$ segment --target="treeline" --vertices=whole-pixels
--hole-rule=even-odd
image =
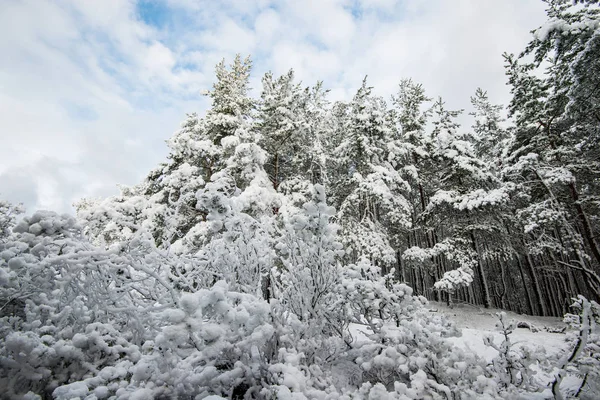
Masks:
[[[277,248],[277,215],[282,202],[304,203],[313,184],[324,185],[329,204],[336,208],[335,221],[341,226],[340,237],[345,249],[341,262],[354,264],[364,254],[385,273],[394,269],[396,278],[429,299],[465,302],[538,315],[563,315],[576,294],[599,300],[600,249],[598,244],[600,203],[600,43],[598,6],[588,1],[581,8],[563,0],[549,3],[549,22],[534,32],[534,38],[520,55],[504,54],[512,99],[505,114],[503,106],[492,104],[483,89],[471,96],[473,127],[460,126],[457,121],[463,110],[449,110],[441,98],[433,100],[419,83],[403,79],[390,102],[374,94],[366,79],[350,102],[329,102],[322,83],[307,88],[295,81],[293,70],[279,78],[265,73],[260,100],[248,96],[251,61],[238,56],[229,67],[222,61],[216,68],[216,83],[209,95],[213,104],[203,117],[191,113],[169,143],[169,160],[152,171],[143,183],[123,190],[121,195],[100,201],[84,200],[78,204],[78,215],[87,222],[89,234],[97,243],[107,245],[143,228],[150,233],[159,247],[204,258],[208,266],[216,263],[213,237],[228,237],[222,251],[236,251],[231,245],[244,234],[259,235],[261,243],[252,243],[253,248]],[[269,286],[282,265],[262,249],[263,255],[257,267],[265,297],[271,296]],[[250,228],[225,223],[234,213],[243,213]],[[241,283],[251,261],[238,260],[240,270],[235,274]],[[241,202],[232,209],[231,198],[242,195]]]

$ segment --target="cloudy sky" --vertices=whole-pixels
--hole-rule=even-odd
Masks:
[[[298,78],[308,85],[322,79],[331,92],[331,99],[350,99],[366,74],[378,93],[389,97],[402,77],[411,77],[424,85],[431,96],[441,95],[451,108],[468,108],[470,96],[479,85],[487,90],[493,102],[507,104],[509,97],[503,70],[502,52],[519,52],[530,38],[530,31],[546,20],[542,0],[141,0],[0,0],[0,197],[25,204],[29,211],[40,208],[72,213],[72,202],[82,197],[116,195],[118,184],[133,185],[166,156],[165,140],[177,130],[186,113],[205,110],[209,103],[200,93],[212,86],[214,65],[223,58],[231,60],[236,53],[251,54],[254,62],[252,85],[257,94],[260,89],[260,76],[269,69],[278,75],[294,67]]]

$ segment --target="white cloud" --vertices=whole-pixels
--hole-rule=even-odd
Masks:
[[[351,13],[347,8],[351,3],[344,0],[315,0],[299,1],[289,0],[285,2],[285,14],[291,26],[298,26],[302,28],[304,34],[309,38],[313,38],[318,41],[329,47],[338,47],[351,44],[355,31],[355,23]]]
[[[234,54],[240,52],[252,52],[255,48],[256,44],[254,31],[248,29],[242,26],[230,18],[223,18],[218,26],[214,31],[205,33],[198,38],[197,43],[204,48],[213,49],[222,52]]]
[[[424,84],[430,96],[442,95],[453,108],[468,107],[469,97],[478,85],[488,90],[493,101],[505,103],[509,100],[500,54],[504,51],[519,52],[529,39],[529,31],[544,21],[543,4],[540,0],[429,0],[335,0],[309,1],[227,0],[223,2],[204,0],[171,0],[157,4],[170,11],[164,26],[153,26],[141,20],[138,5],[132,0],[77,1],[4,0],[0,16],[0,195],[33,207],[51,207],[65,212],[78,197],[107,195],[116,192],[116,183],[135,184],[166,155],[164,141],[177,129],[186,112],[204,110],[208,102],[199,92],[211,87],[214,65],[224,57],[230,59],[237,52],[254,55],[255,71],[251,84],[258,93],[261,74],[269,70],[282,74],[292,67],[305,85],[324,79],[333,99],[350,98],[366,74],[377,93],[390,96],[401,78],[409,76]]]
[[[265,43],[270,43],[277,38],[276,34],[277,35],[281,32],[282,28],[281,18],[279,14],[274,10],[269,8],[261,12],[256,18],[254,22],[254,29],[258,38]]]

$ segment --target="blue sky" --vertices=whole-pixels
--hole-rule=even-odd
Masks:
[[[410,77],[423,84],[431,97],[441,95],[451,108],[469,108],[469,97],[479,85],[488,91],[493,101],[506,104],[510,100],[503,73],[502,51],[519,52],[530,38],[530,31],[545,21],[544,4],[539,0],[227,0],[143,0],[1,0],[0,27],[0,197],[25,204],[30,211],[39,208],[72,212],[71,203],[83,197],[109,196],[118,192],[117,184],[131,185],[140,182],[148,171],[166,158],[165,140],[175,132],[187,112],[203,112],[209,104],[201,92],[212,86],[214,65],[223,58],[232,59],[236,53],[253,55],[254,71],[251,82],[255,95],[259,95],[261,75],[270,70],[279,75],[294,67],[297,77],[308,85],[323,79],[332,100],[350,99],[366,74],[377,93],[390,97],[401,78]]]
[[[162,2],[151,0],[139,1],[136,8],[139,16],[146,24],[156,27],[158,29],[167,29],[175,22],[173,17],[175,13],[174,13],[166,2]]]

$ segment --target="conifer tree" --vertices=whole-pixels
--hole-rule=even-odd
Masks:
[[[509,109],[516,122],[515,134],[510,148],[506,176],[518,185],[519,191],[528,197],[523,198],[517,212],[519,220],[524,221],[524,246],[538,259],[550,258],[559,276],[566,276],[572,282],[574,272],[579,271],[584,274],[588,292],[593,294],[596,290],[589,285],[600,269],[600,252],[597,239],[599,233],[596,228],[599,214],[597,203],[598,181],[598,101],[600,97],[597,68],[600,38],[598,34],[600,11],[595,2],[582,2],[576,6],[565,0],[548,1],[548,21],[534,32],[534,38],[519,57],[505,55],[508,76],[513,96]],[[561,272],[566,265],[569,270]]]
[[[388,146],[390,150],[389,158],[401,177],[409,183],[410,191],[407,197],[410,204],[412,229],[407,232],[403,230],[396,230],[394,236],[399,264],[403,264],[399,276],[404,280],[408,279],[406,267],[411,267],[416,276],[412,281],[421,288],[416,289],[425,292],[426,282],[426,274],[437,267],[433,265],[433,261],[422,259],[418,262],[412,263],[400,255],[410,248],[430,248],[434,246],[434,234],[425,224],[424,214],[434,187],[431,151],[431,138],[426,132],[427,123],[431,113],[430,98],[426,96],[423,86],[409,79],[405,79],[400,82],[397,94],[391,98],[394,106],[393,113],[396,124],[396,134],[394,139]]]
[[[212,140],[215,145],[219,145],[222,138],[232,135],[245,121],[247,122],[251,116],[255,106],[254,100],[248,96],[249,86],[249,79],[252,63],[249,56],[244,59],[238,54],[228,69],[224,59],[216,66],[216,76],[217,80],[213,86],[213,90],[209,91],[208,94],[212,101],[211,109],[206,112],[207,133],[208,137]]]
[[[372,95],[372,88],[367,86],[366,79],[346,109],[348,115],[343,121],[344,133],[334,153],[338,158],[336,165],[338,173],[333,188],[340,203],[338,217],[342,227],[342,235],[352,261],[365,254],[381,265],[389,265],[395,262],[395,252],[390,243],[388,228],[392,226],[408,228],[410,224],[409,216],[410,206],[404,195],[409,189],[407,182],[401,177],[388,160],[388,143],[392,140],[393,132],[392,117],[383,99]]]
[[[481,236],[494,234],[494,222],[486,208],[500,204],[506,200],[504,193],[497,189],[498,183],[485,164],[475,153],[474,140],[470,134],[459,132],[459,124],[455,121],[461,111],[448,111],[440,98],[434,105],[433,111],[432,150],[431,155],[435,163],[436,175],[436,191],[431,197],[425,213],[426,217],[436,233],[438,243],[443,244],[445,256],[465,264],[458,267],[465,267],[468,272],[473,265],[477,274],[485,307],[491,306],[487,275],[482,259]],[[471,262],[466,261],[470,258]]]

